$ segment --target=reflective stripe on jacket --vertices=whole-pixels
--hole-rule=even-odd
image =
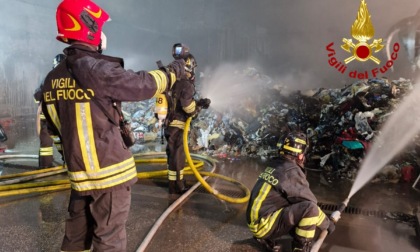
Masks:
[[[193,81],[187,80],[181,80],[174,83],[172,90],[172,95],[170,96],[171,100],[169,103],[172,108],[169,108],[168,115],[169,122],[169,126],[184,129],[186,120],[197,112],[197,108],[196,103],[194,99],[195,92],[195,86]]]
[[[277,219],[283,208],[302,201],[310,201],[317,203],[316,198],[309,188],[309,184],[304,173],[301,169],[295,162],[285,159],[280,159],[275,163],[273,163],[262,172],[251,192],[246,214],[248,226],[256,238],[263,238],[270,234],[273,230],[273,226]]]

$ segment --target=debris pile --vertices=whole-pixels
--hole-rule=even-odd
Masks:
[[[266,159],[277,155],[277,143],[281,136],[292,130],[299,129],[306,132],[311,143],[307,157],[307,168],[323,171],[328,179],[354,179],[361,162],[368,151],[372,142],[379,133],[381,126],[393,112],[403,97],[413,89],[412,81],[402,78],[390,81],[386,78],[359,80],[340,89],[321,89],[287,92],[286,87],[257,72],[253,69],[239,73],[258,82],[259,92],[251,97],[244,97],[235,108],[230,107],[223,111],[216,111],[211,107],[201,112],[198,118],[192,121],[189,140],[190,150],[194,152],[232,160],[245,156]],[[161,143],[162,134],[154,114],[154,100],[145,102],[129,103],[123,104],[123,109],[130,115],[137,142],[132,148],[132,152],[162,151],[165,147]],[[372,180],[384,182],[411,181],[415,179],[415,172],[418,168],[417,159],[420,149],[414,142],[379,174]]]

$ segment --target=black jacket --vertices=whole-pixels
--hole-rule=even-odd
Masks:
[[[190,117],[194,116],[198,112],[198,108],[194,99],[194,96],[196,92],[195,88],[194,81],[188,80],[180,80],[175,82],[171,90],[171,93],[168,99],[168,104],[169,108],[168,113],[169,126],[184,129],[186,120]]]
[[[248,224],[254,224],[259,223],[261,219],[266,217],[278,210],[296,203],[303,201],[311,201],[317,204],[317,199],[310,189],[305,175],[300,167],[294,162],[294,161],[279,158],[274,161],[260,174],[256,183],[251,192],[246,215]],[[257,202],[260,204],[255,204],[255,200],[260,198],[258,197],[262,191],[267,189],[268,187],[269,193],[265,192],[266,196],[262,202]],[[254,205],[259,205],[258,209],[253,208]],[[269,187],[266,186],[268,183]]]
[[[103,55],[83,45],[73,45],[63,50],[67,57],[47,75],[43,87],[43,111],[47,118],[51,135],[59,135],[62,140],[64,154],[72,187],[81,195],[88,195],[97,192],[101,193],[134,184],[137,180],[137,173],[135,163],[131,152],[124,144],[118,127],[112,123],[97,105],[92,101],[91,96],[95,98],[118,123],[120,117],[113,105],[114,101],[120,106],[122,101],[138,101],[152,98],[166,89],[167,81],[166,75],[163,71],[157,70],[149,72],[143,71],[135,72],[123,69],[123,59]],[[72,69],[73,75],[67,69]],[[77,77],[77,83],[73,77]]]

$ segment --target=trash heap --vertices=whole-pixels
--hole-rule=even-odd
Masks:
[[[324,172],[328,180],[339,179],[354,180],[361,163],[376,136],[380,133],[381,126],[406,94],[413,89],[412,81],[402,78],[390,81],[386,78],[359,80],[340,89],[327,89],[323,88],[288,92],[286,87],[253,70],[251,76],[249,70],[241,73],[259,83],[260,91],[251,98],[246,97],[235,107],[222,112],[213,110],[210,104],[209,110],[203,110],[190,126],[189,144],[190,151],[232,161],[244,157],[267,159],[277,155],[277,144],[281,136],[292,130],[298,129],[306,132],[311,144],[307,154],[307,168]],[[166,143],[162,144],[162,134],[154,114],[154,99],[145,102],[127,103],[123,104],[123,109],[131,118],[137,143],[130,149],[135,153],[139,152],[164,151]],[[410,146],[379,173],[373,180],[383,182],[414,181],[418,169],[417,158],[420,148],[414,142]]]

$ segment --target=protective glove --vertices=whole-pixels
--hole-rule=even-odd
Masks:
[[[335,224],[334,221],[330,220],[329,227],[328,225],[327,231],[328,229],[328,234],[332,234],[330,233],[334,232],[335,228]]]
[[[207,98],[203,98],[201,99],[197,102],[197,106],[202,107],[204,109],[208,109],[210,105],[211,101],[211,100]]]
[[[186,78],[185,73],[185,61],[182,59],[176,59],[168,65],[166,67],[169,71],[170,72],[175,74],[176,78],[176,80],[184,79]],[[171,84],[173,84],[172,81],[171,79]]]
[[[341,217],[341,211],[339,210],[335,211],[330,215],[330,221],[331,219],[334,223],[338,222],[338,221]]]

